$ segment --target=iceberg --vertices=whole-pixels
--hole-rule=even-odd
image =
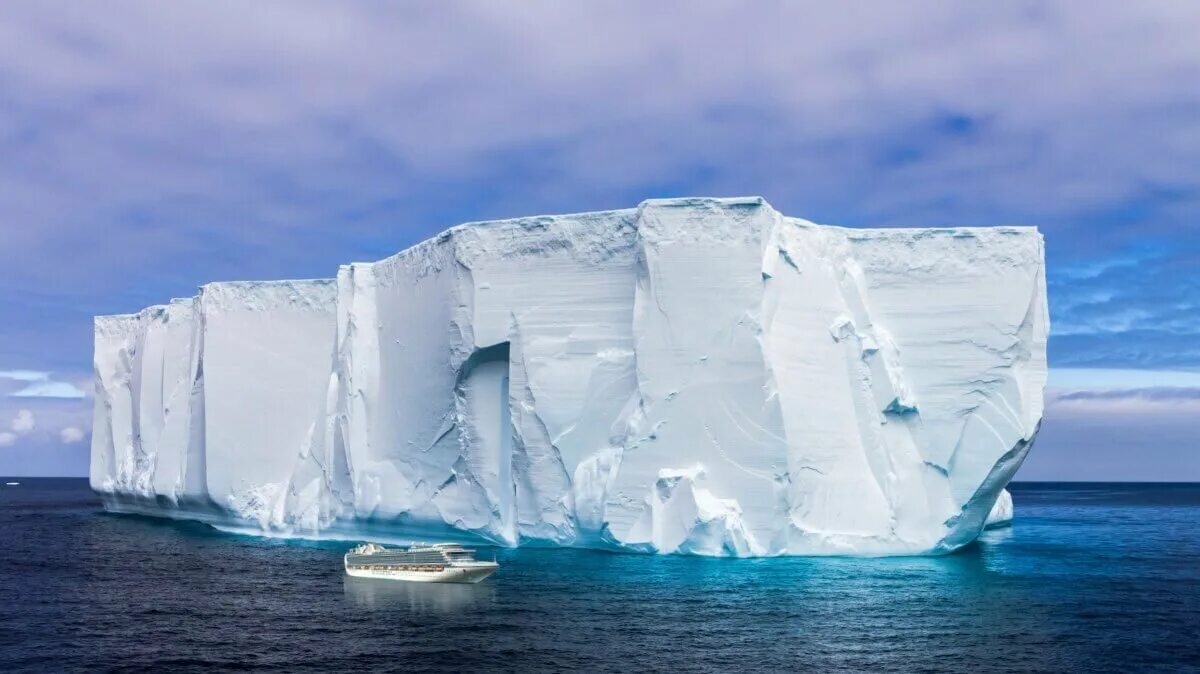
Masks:
[[[193,519],[268,535],[579,547],[718,556],[944,554],[976,539],[1036,437],[1043,409],[1048,323],[1042,236],[1033,228],[849,229],[783,216],[761,198],[647,200],[634,209],[464,224],[379,262],[345,264],[332,280],[211,283],[192,298],[95,321],[95,407],[90,482],[109,510]]]
[[[1013,516],[1013,500],[1011,494],[1007,489],[1003,489],[1000,493],[994,505],[988,515],[985,521],[985,528],[997,528],[1007,526],[1012,524]]]

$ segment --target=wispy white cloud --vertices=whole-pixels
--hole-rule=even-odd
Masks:
[[[1125,414],[1129,415],[1157,413],[1181,415],[1188,417],[1200,418],[1200,387],[1157,386],[1144,388],[1122,388],[1068,391],[1057,389],[1047,390],[1047,418],[1053,420],[1059,416],[1069,414]]]
[[[91,411],[87,401],[48,398],[38,399],[15,399],[0,395],[0,445],[6,444],[4,433],[8,434],[6,451],[0,452],[0,475],[86,475],[88,464],[88,445]],[[83,434],[79,440],[74,440],[78,435],[77,431]]]
[[[15,444],[17,437],[15,433],[4,431],[6,432],[0,432],[0,447],[7,447]]]
[[[1165,356],[1184,351],[1198,330],[1185,288],[1169,296],[1154,291],[1188,276],[1186,260],[1176,253],[1133,265],[1124,254],[1129,244],[1194,231],[1200,200],[1200,88],[1193,86],[1200,63],[1200,4],[1187,2],[1085,3],[898,3],[708,2],[336,3],[321,2],[119,1],[58,10],[45,2],[10,0],[0,30],[0,180],[10,187],[0,209],[10,242],[0,250],[0,314],[43,317],[0,335],[0,351],[85,368],[92,313],[133,310],[216,279],[331,275],[339,262],[388,255],[441,227],[467,219],[630,205],[643,197],[689,194],[763,194],[787,212],[839,224],[1036,224],[1048,231],[1050,255],[1073,264],[1071,281],[1051,290],[1077,307],[1059,323],[1071,353],[1105,353],[1074,362],[1165,365]],[[1171,259],[1183,272],[1140,281],[1137,272]],[[1200,363],[1200,352],[1173,361]]]
[[[1082,401],[1136,399],[1148,401],[1173,402],[1187,402],[1200,401],[1200,388],[1172,387],[1156,387],[1139,389],[1117,389],[1086,391],[1064,392],[1053,395],[1054,399],[1061,402],[1066,401]]]
[[[72,384],[65,382],[45,381],[47,382],[35,382],[9,395],[15,398],[55,398],[80,399],[85,397],[85,392]]]
[[[36,425],[36,420],[33,412],[27,409],[22,409],[17,412],[11,423],[12,430],[20,434],[24,434],[33,431]]]
[[[0,378],[25,383],[25,385],[7,394],[12,398],[49,398],[80,399],[86,397],[86,392],[71,383],[53,380],[49,372],[26,370],[12,370],[8,371],[0,371]]]
[[[1165,387],[1200,388],[1200,371],[1173,370],[1079,368],[1051,368],[1049,375],[1048,388],[1069,392],[1078,391],[1143,389]]]
[[[85,435],[84,431],[76,427],[67,427],[60,430],[60,439],[63,444],[74,444],[82,441]]]
[[[1073,368],[1051,368],[1046,394],[1047,409],[1046,416],[1052,421],[1061,415],[1163,413],[1200,414],[1200,371],[1170,370]]]
[[[1128,368],[1140,367],[1149,369],[1196,368],[1200,362],[1200,240],[1186,235],[1193,223],[1180,223],[1180,241],[1165,246],[1141,244],[1099,263],[1078,268],[1071,265],[1051,265],[1047,274],[1053,324],[1051,354],[1054,362],[1061,366],[1118,366]],[[1199,201],[1192,212],[1200,212]]]
[[[0,379],[7,379],[17,381],[33,382],[44,381],[49,378],[49,373],[41,371],[27,370],[0,370]]]
[[[1200,479],[1200,439],[1195,420],[1200,418],[1200,388],[1155,389],[1151,388],[1100,391],[1048,392],[1046,412],[1036,445],[1018,474],[1017,480],[1156,480],[1184,481]]]

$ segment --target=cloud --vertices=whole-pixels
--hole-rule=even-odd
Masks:
[[[83,431],[76,427],[67,427],[60,430],[60,438],[63,444],[74,444],[82,441],[85,435]]]
[[[27,409],[22,409],[18,411],[11,424],[12,430],[20,434],[30,433],[36,426],[36,421],[33,413]]]
[[[86,396],[85,392],[74,385],[66,382],[54,381],[48,372],[25,370],[11,370],[9,371],[0,371],[0,379],[7,379],[26,383],[26,385],[8,395],[15,398],[48,398],[81,399]]]
[[[1177,370],[1070,368],[1055,367],[1050,369],[1048,385],[1049,388],[1067,392],[1078,391],[1151,389],[1164,387],[1179,388],[1200,388],[1200,370],[1193,371]]]
[[[1170,387],[1153,387],[1155,388],[1082,391],[1066,392],[1053,396],[1058,401],[1110,400],[1133,399],[1168,402],[1177,401],[1190,402],[1200,400],[1200,388]]]
[[[6,447],[14,445],[17,438],[16,434],[9,432],[0,432],[0,447]]]
[[[1093,367],[1116,366],[1151,368],[1155,369],[1193,367],[1200,362],[1200,260],[1200,253],[1183,245],[1165,249],[1137,246],[1109,259],[1085,265],[1050,266],[1048,284],[1053,325],[1051,356],[1057,366]]]
[[[0,370],[0,379],[8,379],[16,381],[34,382],[43,381],[49,377],[47,372],[27,370]]]
[[[1017,480],[1188,481],[1200,480],[1200,438],[1196,431],[1195,419],[1200,418],[1199,391],[1125,391],[1075,392],[1062,396],[1048,392],[1046,413],[1037,442],[1017,476]]]
[[[845,225],[1037,224],[1046,232],[1052,269],[1070,269],[1072,277],[1050,275],[1054,360],[1075,365],[1154,367],[1200,365],[1196,336],[1196,213],[1200,211],[1200,89],[1193,85],[1200,62],[1200,6],[1195,3],[758,3],[751,11],[734,2],[530,2],[355,3],[210,1],[95,3],[63,12],[42,1],[9,0],[0,32],[0,182],[10,187],[0,209],[9,240],[0,250],[0,320],[33,316],[0,334],[0,355],[47,368],[85,369],[93,314],[131,311],[220,279],[331,276],[342,261],[384,257],[445,226],[470,219],[629,206],[643,198],[687,194],[763,194],[784,212]]]
[[[80,399],[85,397],[85,392],[72,384],[64,382],[47,381],[34,383],[9,395],[15,398],[51,398]]]
[[[0,452],[0,475],[86,475],[88,468],[87,442],[90,436],[91,414],[90,406],[79,400],[67,399],[16,400],[0,394],[0,445],[5,443],[4,433],[9,434],[8,443],[12,448]],[[80,441],[68,442],[75,434],[63,435],[63,429],[75,428],[84,434]]]
[[[1104,389],[1067,391],[1059,389],[1048,389],[1046,397],[1047,405],[1047,418],[1051,419],[1066,415],[1150,414],[1148,413],[1191,416],[1200,416],[1200,387],[1172,386],[1123,389]]]

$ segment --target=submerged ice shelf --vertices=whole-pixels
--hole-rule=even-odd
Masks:
[[[96,395],[90,481],[110,509],[191,518],[283,535],[361,535],[715,555],[910,554],[950,551],[975,539],[1034,440],[1042,413],[1047,323],[1042,237],[1032,228],[843,229],[786,217],[759,198],[652,200],[635,209],[464,224],[380,262],[342,266],[335,280],[212,283],[196,296],[131,314],[96,318]]]

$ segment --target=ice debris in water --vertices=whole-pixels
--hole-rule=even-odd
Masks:
[[[1012,523],[1013,515],[1013,500],[1010,492],[1004,488],[1000,493],[987,517],[985,521],[985,527],[991,528],[1004,526]]]

